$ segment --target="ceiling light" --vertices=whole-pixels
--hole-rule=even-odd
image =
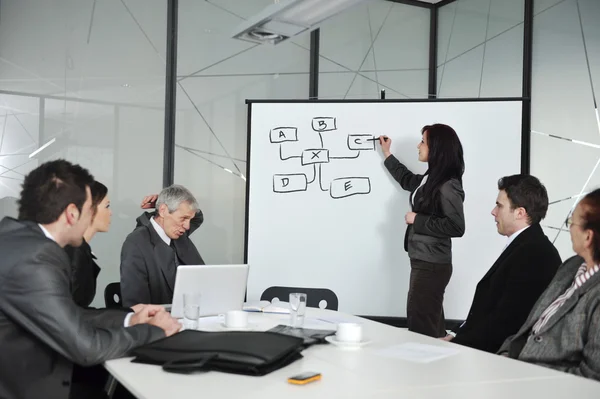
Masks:
[[[267,7],[259,13],[240,24],[232,33],[232,37],[238,39],[260,44],[267,43],[274,45],[299,34],[316,29],[324,21],[360,3],[365,3],[373,0],[283,0]]]

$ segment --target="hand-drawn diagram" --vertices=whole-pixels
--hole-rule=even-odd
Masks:
[[[323,147],[323,133],[334,134],[337,130],[337,122],[335,117],[314,117],[312,121],[312,128],[319,136],[321,147],[305,149],[298,155],[284,155],[284,142],[298,142],[298,128],[281,126],[270,130],[270,143],[279,144],[279,158],[283,161],[294,159],[299,159],[302,166],[313,165],[314,174],[310,182],[307,175],[303,173],[283,174],[274,174],[273,179],[273,192],[278,193],[290,193],[308,190],[308,185],[313,183],[318,179],[319,188],[324,192],[328,191],[332,199],[339,199],[357,195],[363,195],[371,193],[371,183],[369,177],[342,177],[333,179],[330,183],[328,188],[324,188],[321,173],[322,166],[336,160],[347,159],[357,159],[362,151],[374,151],[377,138],[370,134],[348,134],[346,138],[347,148],[356,153],[351,156],[336,156],[331,154],[329,149]]]

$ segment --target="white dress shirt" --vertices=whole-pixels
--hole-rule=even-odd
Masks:
[[[43,226],[43,225],[39,224],[38,225],[43,232],[47,238],[51,239],[51,240],[56,242],[56,241],[49,231]],[[131,312],[127,314],[124,321],[124,327],[129,327],[131,317],[132,317],[134,313],[132,312]]]
[[[424,186],[428,178],[428,175],[425,175],[422,180],[420,184],[415,190],[412,195],[411,200],[411,204],[414,208],[414,197],[416,196],[416,192]]]
[[[519,230],[508,237],[508,240],[503,250],[504,251],[517,237],[520,234],[528,228],[530,227],[529,225]]]
[[[150,220],[150,221],[153,227],[161,239],[169,246],[170,246],[171,240],[167,235],[164,230],[154,219],[154,217],[153,216]]]

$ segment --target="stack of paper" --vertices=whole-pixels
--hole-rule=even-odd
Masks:
[[[276,313],[290,314],[290,307],[288,302],[281,301],[273,303],[266,301],[250,301],[243,304],[242,310],[250,312]]]

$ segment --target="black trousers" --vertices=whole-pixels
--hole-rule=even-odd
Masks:
[[[105,390],[109,375],[105,368],[101,365],[85,367],[74,365],[72,378],[72,382],[70,395],[70,399],[108,399]],[[113,395],[113,399],[135,399],[135,397],[120,384],[117,385]]]
[[[443,308],[443,300],[446,287],[450,280],[452,273],[452,264],[443,264],[427,262],[419,260],[411,259],[411,268],[410,281],[407,304],[407,312],[408,330],[414,332],[430,336],[436,338],[442,337],[446,335],[445,326],[445,318]]]

